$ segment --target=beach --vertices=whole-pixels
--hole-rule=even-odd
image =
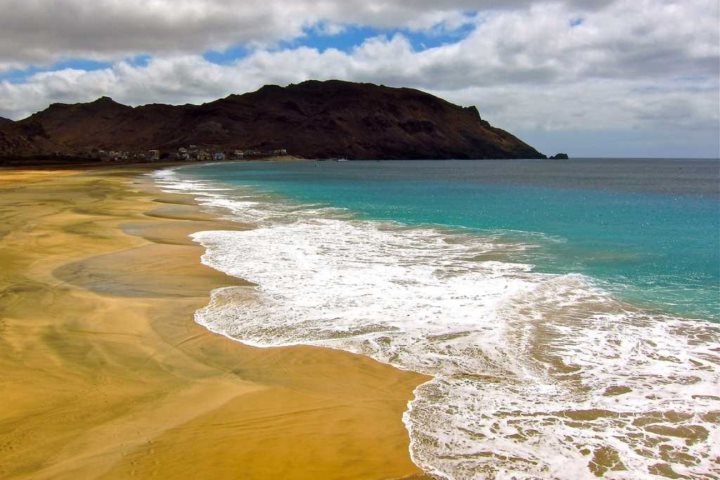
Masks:
[[[207,230],[234,230],[252,227],[220,220],[198,209],[190,196],[159,192],[144,175],[150,169],[129,167],[83,170],[0,170],[0,398],[0,477],[5,479],[222,478],[372,479],[425,478],[408,456],[408,435],[401,418],[417,386],[429,379],[358,355],[317,347],[253,348],[210,332],[193,321],[193,313],[207,304],[211,289],[250,284],[200,264],[203,248],[188,238],[191,233]]]

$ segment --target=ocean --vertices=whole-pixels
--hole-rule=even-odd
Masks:
[[[257,228],[247,231],[199,232],[192,237],[207,248],[202,262],[258,285],[214,290],[209,306],[196,313],[196,320],[209,329],[250,345],[265,347],[305,344],[352,351],[401,368],[431,375],[434,379],[418,387],[403,419],[410,435],[412,460],[429,473],[448,479],[503,478],[659,478],[682,474],[692,478],[718,478],[720,468],[720,161],[689,159],[582,159],[568,160],[293,162],[246,162],[184,167],[156,172],[156,181],[166,189],[191,193],[209,210]]]

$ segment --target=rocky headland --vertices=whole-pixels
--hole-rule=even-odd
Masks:
[[[123,105],[105,96],[89,103],[67,104],[57,103],[18,122],[0,118],[0,159],[57,158],[95,158],[100,151],[126,152],[132,153],[156,151],[159,158],[173,159],[179,149],[195,145],[216,152],[250,151],[257,152],[283,151],[290,155],[306,158],[389,159],[433,159],[546,158],[540,152],[504,130],[494,127],[481,117],[476,107],[462,107],[415,89],[389,87],[332,80],[323,82],[309,81],[284,87],[269,85],[251,93],[230,96],[200,105],[177,105],[152,104],[135,107]]]

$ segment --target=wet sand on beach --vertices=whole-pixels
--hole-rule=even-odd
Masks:
[[[312,347],[255,349],[211,333],[193,321],[193,311],[206,305],[210,289],[247,284],[200,264],[202,249],[187,237],[197,230],[250,228],[217,219],[197,208],[188,197],[152,191],[140,177],[141,169],[62,171],[0,170],[0,434],[0,479],[124,479],[128,478],[299,479],[380,479],[425,478],[408,457],[408,435],[400,419],[414,388],[427,378],[347,353]]]

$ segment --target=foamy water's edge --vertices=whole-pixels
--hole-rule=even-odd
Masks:
[[[251,231],[198,232],[191,237],[207,249],[202,262],[220,271],[255,282],[258,288],[236,287],[214,290],[209,305],[196,313],[196,322],[215,332],[253,346],[315,345],[359,353],[401,368],[431,375],[434,379],[418,387],[403,417],[411,439],[412,460],[430,474],[452,479],[489,478],[659,478],[675,473],[693,478],[718,478],[720,472],[720,327],[642,310],[616,300],[582,275],[552,275],[533,272],[532,265],[511,262],[512,255],[533,245],[436,228],[414,228],[386,222],[356,220],[343,210],[278,201],[246,189],[213,185],[169,171],[156,172],[155,179],[164,189],[195,194],[200,204],[227,212],[230,219],[258,225]]]

